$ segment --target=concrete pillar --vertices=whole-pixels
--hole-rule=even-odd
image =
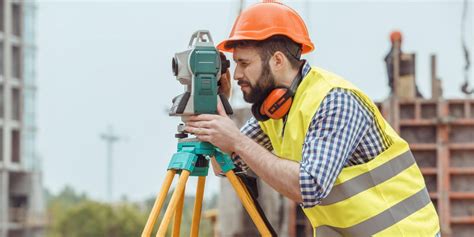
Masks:
[[[7,237],[8,233],[8,223],[9,215],[8,217],[9,212],[8,203],[8,193],[9,195],[8,188],[9,190],[8,184],[9,184],[8,180],[9,176],[8,177],[8,172],[4,170],[0,170],[0,237]]]

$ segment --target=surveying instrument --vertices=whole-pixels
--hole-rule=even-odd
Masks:
[[[197,176],[198,180],[191,227],[191,237],[198,237],[205,183],[209,167],[209,160],[214,159],[234,188],[241,202],[262,236],[277,236],[269,223],[254,196],[247,188],[243,180],[234,173],[235,167],[229,155],[223,152],[218,148],[207,142],[202,142],[195,138],[190,138],[184,128],[184,124],[179,124],[177,130],[178,146],[177,151],[172,157],[167,169],[167,173],[164,182],[158,195],[141,236],[146,237],[150,236],[175,175],[179,173],[179,180],[158,229],[156,236],[164,237],[173,216],[174,220],[172,232],[173,237],[179,237],[181,219],[184,202],[184,194],[185,186],[189,176]],[[177,79],[185,88],[185,92],[175,97],[170,112],[170,116],[180,116],[184,122],[189,116],[201,114],[217,114],[218,99],[220,100],[227,114],[232,114],[232,108],[224,95],[218,93],[218,83],[222,74],[228,70],[230,63],[215,47],[209,31],[201,30],[195,32],[191,38],[187,50],[176,54],[172,61],[172,70]]]

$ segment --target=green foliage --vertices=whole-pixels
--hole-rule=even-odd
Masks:
[[[47,191],[45,191],[46,195],[45,194],[48,205],[48,211],[50,218],[50,225],[49,225],[47,237],[60,237],[64,236],[60,234],[59,229],[61,228],[59,220],[67,218],[67,216],[65,216],[70,209],[79,204],[87,200],[87,198],[85,194],[80,195],[75,192],[71,187],[67,186],[56,196],[52,195]]]
[[[125,196],[120,203],[114,204],[103,203],[91,200],[84,194],[78,194],[70,187],[66,187],[57,195],[53,195],[46,191],[46,197],[48,201],[48,209],[51,220],[49,228],[46,237],[119,237],[140,236],[146,222],[155,200],[155,198],[146,199],[141,205],[130,203]],[[189,236],[190,232],[194,202],[194,197],[185,196],[184,206],[181,224],[181,236]],[[212,228],[211,223],[207,220],[201,217],[200,230],[199,236],[212,236]],[[203,211],[210,207],[216,207],[216,194],[207,202],[203,202]],[[161,211],[159,221],[160,221],[168,204],[173,191],[171,190],[168,195]],[[168,236],[170,236],[173,222],[169,224],[168,231]],[[156,234],[157,225],[155,225],[155,229],[152,236]]]
[[[140,210],[138,206],[130,203],[124,202],[115,205],[89,200],[85,194],[77,194],[71,187],[67,187],[56,196],[52,195],[46,196],[48,201],[48,209],[51,221],[46,237],[100,237],[111,237],[140,236],[147,218],[147,214]]]
[[[111,205],[90,201],[85,201],[68,210],[64,216],[58,222],[59,226],[58,230],[61,236],[75,237],[92,236],[117,237],[122,236],[140,236],[143,226],[146,221],[146,216],[137,210],[139,209],[129,204],[123,204],[113,207]]]

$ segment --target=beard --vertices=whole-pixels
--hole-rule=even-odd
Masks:
[[[248,85],[251,90],[247,93],[243,92],[243,96],[245,101],[249,103],[253,103],[262,102],[268,95],[276,86],[274,77],[267,62],[262,64],[262,71],[257,81],[256,85],[252,85],[249,80],[243,80],[238,82],[239,85],[244,84]]]

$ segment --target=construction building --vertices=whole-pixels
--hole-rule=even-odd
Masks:
[[[35,22],[36,6],[34,1],[6,0],[0,0],[0,138],[0,237],[27,237],[43,236],[46,222],[46,218],[39,158],[36,153],[35,142],[36,133],[35,108],[35,95],[36,91],[35,80]]]
[[[385,101],[375,102],[385,118],[392,126],[409,144],[419,167],[423,173],[428,191],[440,217],[441,233],[443,237],[464,237],[473,236],[474,228],[474,99],[446,99],[442,97],[442,90],[441,83],[436,74],[436,55],[431,55],[431,98],[420,98],[415,81],[415,54],[406,54],[399,51],[395,51],[393,64],[388,71],[392,73],[393,82],[391,94]],[[311,236],[314,231],[299,205],[277,193],[261,180],[259,180],[259,201],[270,222],[279,236]],[[217,231],[216,236],[258,236],[258,231],[243,208],[227,180],[222,180],[221,185],[221,193],[219,197],[219,210],[217,216]],[[248,108],[234,110],[234,121],[241,126],[249,118],[251,114]]]

